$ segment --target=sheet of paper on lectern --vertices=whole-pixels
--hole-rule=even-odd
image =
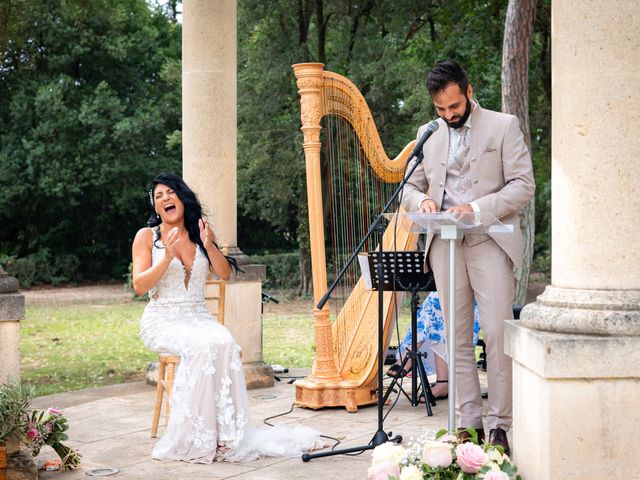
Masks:
[[[358,260],[362,274],[363,279],[365,283],[366,290],[370,290],[373,288],[372,283],[370,268],[369,269],[368,253],[358,253]]]
[[[514,226],[510,224],[499,224],[497,225],[492,225],[488,227],[487,232],[487,233],[500,234],[500,233],[509,234],[514,232]]]

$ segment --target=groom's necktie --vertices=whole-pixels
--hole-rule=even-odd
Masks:
[[[462,167],[468,154],[469,150],[469,144],[470,130],[468,126],[464,125],[465,126],[460,127],[458,134],[458,140],[456,148],[455,160],[461,168]]]

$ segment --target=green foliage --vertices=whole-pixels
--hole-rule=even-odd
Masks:
[[[312,61],[324,62],[327,69],[346,76],[355,83],[367,100],[388,155],[394,157],[415,135],[417,127],[436,116],[423,84],[428,70],[438,59],[455,58],[465,67],[471,79],[476,97],[485,108],[501,110],[501,82],[502,38],[507,0],[441,2],[417,0],[398,2],[367,0],[344,2],[336,0],[304,1],[279,0],[267,3],[256,0],[245,0],[238,5],[238,55],[239,131],[238,190],[239,228],[244,248],[251,251],[297,246],[304,252],[308,249],[305,173],[299,115],[299,98],[290,64]],[[550,67],[550,0],[540,0],[532,48],[530,74],[530,114],[536,174],[540,186],[550,177]]]
[[[297,251],[292,253],[281,253],[275,254],[253,255],[251,258],[253,263],[266,265],[267,274],[264,289],[298,289],[300,285],[300,256]]]
[[[181,25],[176,22],[177,0],[163,3],[140,0],[4,0],[0,5],[0,222],[0,252],[11,257],[23,283],[80,282],[104,277],[119,278],[127,272],[132,238],[149,215],[145,191],[157,171],[181,171]],[[425,74],[436,60],[457,58],[469,72],[476,96],[484,107],[499,110],[502,36],[507,0],[441,2],[437,1],[329,0],[244,0],[238,4],[238,235],[241,249],[251,253],[300,249],[303,268],[301,278],[308,279],[308,230],[305,169],[300,128],[299,96],[290,64],[311,61],[325,62],[326,68],[346,76],[358,86],[368,102],[389,157],[394,157],[415,135],[416,128],[436,116],[424,85]],[[529,99],[534,167],[538,184],[536,255],[548,250],[549,217],[545,213],[544,185],[550,180],[550,0],[539,0],[532,46]],[[53,266],[51,275],[39,274],[44,258]]]
[[[80,261],[76,255],[70,254],[55,255],[49,248],[43,248],[37,252],[21,258],[9,257],[0,257],[0,264],[2,264],[8,274],[17,278],[22,288],[29,288],[36,284],[42,284],[57,285],[75,280],[80,280],[82,276],[80,269]]]
[[[122,275],[129,262],[132,237],[147,217],[146,188],[154,174],[162,170],[180,171],[180,143],[174,132],[180,129],[180,84],[175,72],[180,54],[181,27],[148,8],[144,0],[93,1],[67,0],[37,1],[13,0],[5,8],[5,29],[0,39],[0,163],[0,224],[0,250],[23,262],[21,269],[23,285],[33,282],[75,281]],[[28,270],[52,263],[56,265],[51,276]]]
[[[540,178],[537,185],[536,204],[536,223],[535,256],[549,254],[550,248],[551,222],[551,182],[550,178]]]
[[[4,443],[8,439],[23,432],[25,428],[25,422],[24,422],[31,399],[35,396],[35,389],[31,386],[17,382],[11,382],[0,385],[0,443]]]

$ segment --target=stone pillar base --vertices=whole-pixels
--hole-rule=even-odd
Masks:
[[[38,470],[33,458],[27,451],[20,451],[18,452],[7,456],[7,463],[6,476],[7,480],[38,480]]]
[[[261,293],[262,283],[266,277],[266,267],[262,265],[241,264],[240,268],[244,271],[234,273],[226,285],[225,312],[224,325],[230,332],[242,349],[242,363],[262,362],[262,304]],[[212,311],[216,312],[216,305],[211,305]],[[205,298],[209,295],[207,290]]]
[[[605,290],[569,288],[561,288],[553,286],[547,286],[544,292],[537,298],[536,302],[526,306],[521,315],[522,324],[533,329],[564,333],[592,334],[597,335],[627,335],[640,336],[640,290]]]
[[[6,285],[12,286],[15,284],[8,282],[14,278],[2,275],[2,271],[0,266],[0,385],[10,381],[18,382],[20,378],[20,360],[19,343],[20,321],[24,319],[25,300],[23,294],[16,292],[4,292]]]
[[[274,386],[274,373],[271,367],[263,362],[243,364],[246,383],[248,389],[265,388]]]
[[[509,321],[505,331],[505,352],[513,358],[513,445],[514,459],[523,478],[541,480],[561,478],[565,480],[592,478],[634,478],[640,470],[640,451],[637,447],[637,434],[639,425],[638,402],[640,395],[640,336],[602,336],[547,332],[532,329],[517,321]]]

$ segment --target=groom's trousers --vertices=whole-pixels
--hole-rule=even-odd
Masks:
[[[507,255],[490,237],[486,236],[486,240],[476,244],[477,239],[468,243],[466,238],[456,242],[456,411],[459,427],[482,428],[482,401],[473,340],[473,297],[477,301],[479,309],[479,322],[483,332],[487,355],[488,403],[487,425],[489,429],[500,428],[508,431],[512,422],[512,361],[504,352],[504,324],[506,319],[513,319],[512,307],[515,285],[511,261]],[[448,325],[449,311],[449,241],[435,237],[429,249],[429,261],[433,272],[445,319]],[[447,337],[447,345],[452,340]]]

